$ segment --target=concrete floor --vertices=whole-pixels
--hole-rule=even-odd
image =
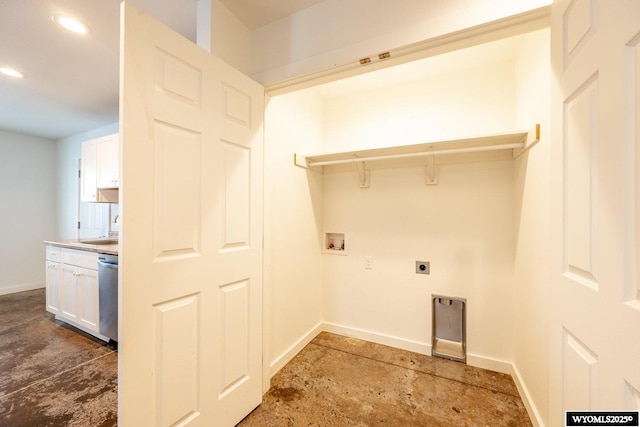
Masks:
[[[239,427],[316,426],[531,426],[530,420],[510,376],[476,368],[463,364],[327,333],[321,333],[272,379],[272,386],[263,399],[263,403],[240,423]],[[58,426],[107,427],[117,425],[117,353],[114,348],[58,321],[44,310],[44,290],[0,296],[0,426],[25,427]]]
[[[272,378],[270,389],[263,399],[263,403],[238,425],[242,427],[257,426],[490,426],[532,426],[511,376],[477,368],[460,363],[323,332],[294,357],[283,369]]]
[[[105,343],[53,319],[52,315],[45,311],[44,289],[0,296],[0,426],[22,427],[63,426],[93,427],[98,426],[107,427],[117,425],[117,352]]]

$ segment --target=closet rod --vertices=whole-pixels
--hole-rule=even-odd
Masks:
[[[525,147],[523,142],[519,142],[517,143],[496,145],[443,150],[400,154],[368,157],[356,157],[348,159],[321,161],[314,161],[308,160],[308,167],[342,164],[360,162],[366,162],[392,159],[416,157],[421,157],[446,154],[454,154],[475,152],[499,150],[506,149],[521,148]]]

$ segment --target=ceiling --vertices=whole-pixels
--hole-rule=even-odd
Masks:
[[[118,121],[119,51],[119,7],[121,0],[0,0],[0,67],[10,66],[25,73],[26,79],[15,79],[0,74],[0,130],[36,136],[54,140],[95,129]],[[305,8],[321,2],[320,0],[220,0],[249,28],[256,28]],[[195,42],[197,0],[130,0],[130,2]],[[89,26],[89,33],[83,37],[64,30],[52,21],[51,17],[57,14],[68,14],[81,20]]]
[[[256,29],[294,13],[313,6],[322,2],[324,0],[226,0],[219,0],[223,5],[237,17],[242,21],[245,26],[252,30]]]
[[[118,122],[119,60],[119,0],[0,0],[0,66],[12,66],[26,73],[25,79],[13,79],[0,74],[0,130],[57,140]],[[394,67],[327,84],[317,89],[322,96],[331,97],[363,90],[371,90],[382,85],[449,71],[456,68],[473,66],[514,56],[518,43],[518,37],[444,55]],[[323,0],[219,0],[249,28],[256,28],[317,4]],[[195,41],[197,0],[130,0],[130,2],[191,40]],[[65,31],[52,21],[51,16],[64,13],[77,17],[89,25],[89,35],[81,36]]]

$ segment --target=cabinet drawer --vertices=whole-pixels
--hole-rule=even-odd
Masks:
[[[71,249],[63,248],[61,250],[61,259],[63,263],[77,266],[82,267],[93,270],[98,270],[98,266],[97,264],[98,258],[98,254],[93,252],[75,250]]]
[[[61,256],[61,248],[56,246],[48,245],[46,245],[46,260],[58,262],[60,262]]]

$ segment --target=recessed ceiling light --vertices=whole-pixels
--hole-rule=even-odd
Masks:
[[[88,27],[84,24],[76,19],[68,16],[60,15],[52,15],[52,20],[58,24],[66,29],[75,33],[82,34],[86,34],[88,31]]]
[[[15,69],[8,67],[0,67],[0,73],[4,74],[11,77],[18,78],[24,78],[25,74]]]

